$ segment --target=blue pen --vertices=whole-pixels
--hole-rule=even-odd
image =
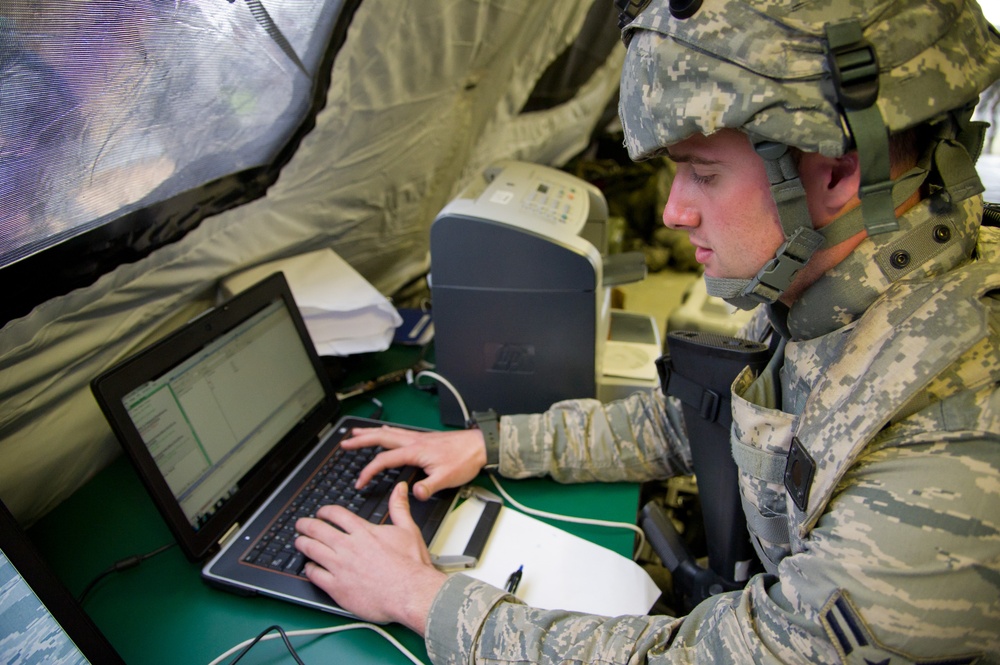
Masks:
[[[523,564],[508,577],[505,587],[506,592],[511,594],[515,593],[521,580],[523,568]]]

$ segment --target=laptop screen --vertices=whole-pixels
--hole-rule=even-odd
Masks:
[[[241,479],[259,463],[276,444],[323,401],[325,393],[284,302],[280,298],[168,370],[165,374],[129,392],[121,401],[192,527],[198,529],[239,489]]]

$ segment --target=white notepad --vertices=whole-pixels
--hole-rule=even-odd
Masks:
[[[522,577],[515,595],[529,605],[544,609],[560,609],[610,616],[646,614],[662,593],[645,570],[631,559],[505,506],[501,511],[477,566],[461,572],[502,589],[511,573],[522,566]],[[441,556],[461,554],[484,507],[481,500],[467,500],[447,517],[431,547],[432,554]]]

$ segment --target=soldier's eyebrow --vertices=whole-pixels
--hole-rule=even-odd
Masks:
[[[670,147],[660,147],[647,154],[644,159],[651,159],[664,157],[676,163],[690,163],[700,165],[714,165],[722,163],[721,160],[710,159],[691,154],[680,153],[672,152]]]
[[[714,160],[690,154],[678,154],[667,148],[662,151],[664,155],[676,163],[688,163],[700,165],[712,165],[719,164],[720,160]]]

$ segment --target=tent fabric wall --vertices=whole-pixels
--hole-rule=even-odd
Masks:
[[[324,247],[333,248],[384,293],[391,294],[429,269],[428,230],[435,215],[483,166],[505,157],[560,166],[583,148],[617,89],[623,50],[619,45],[573,99],[549,110],[520,113],[539,77],[579,34],[590,5],[572,0],[365,0],[356,12],[345,42],[334,63],[327,103],[310,133],[264,197],[208,219],[181,240],[101,277],[95,284],[43,303],[27,316],[9,322],[0,332],[0,496],[22,522],[33,522],[72,493],[120,452],[90,392],[89,381],[103,370],[213,304],[219,279],[249,266]]]

